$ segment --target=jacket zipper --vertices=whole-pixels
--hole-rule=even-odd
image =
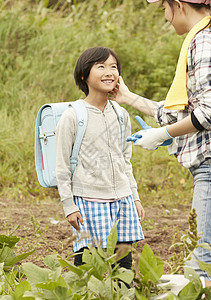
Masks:
[[[106,129],[107,139],[108,149],[111,165],[112,171],[113,177],[112,175],[113,179],[113,186],[116,197],[117,198],[116,188],[115,181],[115,175],[113,163],[112,156],[110,150],[109,134],[108,133],[108,125],[106,119],[106,117],[104,113],[102,113],[104,117],[104,120]]]

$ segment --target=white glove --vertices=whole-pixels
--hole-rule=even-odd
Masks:
[[[170,138],[172,138],[170,134],[169,134],[167,130],[167,126],[164,127],[147,129],[143,130],[142,130],[136,133],[135,135],[142,138],[138,138],[134,143],[135,146],[140,146],[144,149],[150,150],[154,150],[158,148],[161,144]]]
[[[175,139],[176,138],[173,139],[171,144],[167,146],[169,154],[169,155],[173,155],[177,153],[178,145]]]

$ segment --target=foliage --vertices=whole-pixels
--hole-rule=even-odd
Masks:
[[[49,1],[0,1],[0,63],[0,188],[0,194],[20,200],[32,196],[39,200],[49,195],[57,198],[57,192],[43,189],[38,184],[35,172],[34,157],[34,128],[37,111],[42,104],[50,102],[69,101],[84,97],[75,85],[73,75],[74,66],[77,58],[87,47],[102,45],[110,47],[118,53],[122,66],[122,74],[126,82],[132,91],[155,100],[159,100],[164,98],[171,83],[182,39],[177,37],[165,21],[158,5],[149,6],[145,0],[134,0],[132,6],[130,0],[113,1],[93,0],[80,2],[76,1],[64,10],[47,5]],[[172,196],[180,202],[190,197],[190,179],[185,171],[180,168],[175,159],[169,158],[166,150],[162,149],[152,153],[135,149],[133,157],[135,176],[138,182],[139,192],[145,203],[153,201],[168,201],[169,195],[169,189],[174,190],[174,186],[178,187],[179,196],[172,192]],[[133,131],[138,127],[133,121],[136,112],[131,108],[127,107],[132,119]],[[165,180],[161,182],[160,172],[162,172]],[[151,171],[152,167],[155,172],[153,177]],[[185,184],[179,184],[184,178]]]
[[[0,263],[3,271],[8,271],[15,265],[26,258],[34,252],[34,250],[29,252],[18,255],[15,255],[15,253],[13,249],[14,248],[16,244],[20,239],[15,236],[9,235],[11,236],[0,235]]]
[[[199,247],[210,250],[211,252],[211,248],[209,244],[205,243],[198,243],[202,235],[202,233],[198,233],[197,228],[197,221],[196,219],[197,215],[195,209],[193,208],[194,209],[190,212],[188,221],[189,225],[189,229],[181,236],[179,241],[172,244],[169,250],[175,249],[173,255],[169,258],[170,262],[171,272],[173,274],[183,271],[185,264],[188,260],[190,260],[194,250],[195,249]],[[207,274],[211,274],[211,265],[209,264],[203,263],[199,261],[200,266],[202,270],[206,270]]]
[[[118,260],[128,254],[128,248],[119,248],[116,252],[117,234],[116,222],[109,235],[107,252],[98,246],[94,248],[91,244],[83,253],[83,259],[84,265],[77,267],[65,259],[58,255],[53,255],[47,256],[44,260],[46,268],[41,268],[30,262],[23,263],[20,269],[12,269],[7,273],[4,272],[4,263],[0,263],[0,299],[6,299],[16,300],[25,299],[78,299],[103,299],[107,300],[122,299],[128,300],[133,298],[142,300],[149,299],[158,294],[162,295],[168,291],[159,287],[160,279],[163,274],[163,262],[155,257],[150,247],[146,244],[144,247],[139,259],[138,270],[129,270],[118,267]],[[184,287],[177,296],[170,292],[166,294],[165,299],[201,299],[205,293],[209,296],[211,291],[203,288],[199,276],[191,269],[185,269],[185,277],[190,280],[189,284]],[[16,237],[8,238],[4,237],[4,242],[13,247],[18,240]]]
[[[20,201],[31,196],[42,200],[48,193],[52,197],[57,196],[57,192],[42,189],[36,180],[34,161],[34,126],[37,111],[41,105],[48,102],[71,101],[83,97],[75,85],[73,75],[76,58],[88,47],[103,45],[110,47],[119,54],[122,66],[122,76],[131,90],[143,96],[157,100],[164,99],[172,79],[182,39],[177,37],[165,21],[158,5],[149,6],[145,0],[134,0],[132,4],[130,0],[54,1],[58,3],[53,5],[47,0],[0,0],[0,71],[0,194]],[[58,256],[47,256],[44,261],[46,268],[40,268],[30,263],[23,263],[20,269],[15,265],[33,252],[24,253],[16,256],[13,249],[19,239],[14,236],[0,236],[0,299],[7,299],[52,299],[112,299],[148,299],[150,295],[164,292],[158,287],[159,279],[163,273],[163,262],[155,257],[149,246],[145,245],[140,257],[138,269],[131,271],[119,268],[116,262],[119,252],[114,253],[116,243],[115,234],[110,236],[107,252],[91,246],[84,253],[83,258],[86,264],[80,267],[73,266],[68,260]],[[145,205],[162,201],[174,207],[179,203],[189,203],[192,183],[189,173],[178,164],[174,158],[168,156],[166,149],[162,148],[152,152],[134,148],[134,154],[132,160],[140,195]],[[200,299],[204,291],[199,278],[189,270],[186,275],[191,280],[189,285],[180,292],[177,299]],[[133,118],[137,112],[126,106],[131,116],[133,132],[139,129]],[[32,215],[31,219],[36,234],[41,234],[36,220]],[[199,262],[200,266],[210,272],[209,266]],[[131,284],[132,280],[135,286],[127,289],[124,283]],[[145,118],[151,125],[156,126],[150,119]],[[187,241],[186,235],[182,242]],[[168,299],[173,299],[169,293]]]

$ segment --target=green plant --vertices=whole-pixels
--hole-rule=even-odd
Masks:
[[[0,265],[0,298],[13,300],[30,299],[58,299],[99,299],[110,300],[123,299],[127,300],[131,299],[146,300],[158,294],[162,295],[167,292],[166,288],[162,289],[159,285],[161,276],[163,275],[163,266],[164,262],[155,257],[149,245],[145,245],[142,252],[139,257],[138,269],[129,270],[118,267],[118,260],[128,253],[128,247],[119,248],[116,252],[117,233],[116,223],[109,234],[107,251],[103,250],[99,245],[95,248],[92,244],[84,251],[83,256],[84,265],[77,267],[72,264],[69,260],[73,255],[66,259],[58,255],[53,255],[47,256],[44,260],[46,267],[44,268],[39,267],[32,263],[23,263],[20,268],[16,270],[13,267],[9,272],[5,273],[2,262]],[[203,288],[199,276],[191,269],[185,269],[185,277],[189,279],[190,283],[182,289],[177,296],[170,292],[166,294],[166,299],[176,299],[180,300],[185,299],[197,300],[202,299],[204,294],[210,296],[210,291]],[[17,241],[17,238],[9,239],[8,243],[12,248]],[[130,289],[124,284],[131,285]]]
[[[12,235],[12,234],[8,236],[2,235],[0,235],[0,295],[3,294],[12,294],[17,285],[19,285],[24,286],[21,282],[23,277],[23,272],[22,274],[21,270],[15,265],[25,259],[34,252],[34,250],[29,252],[23,253],[19,255],[16,255],[13,249],[20,239],[18,237]],[[17,289],[17,295],[19,292],[20,288]]]
[[[0,235],[0,263],[1,263],[4,270],[4,271],[8,271],[16,264],[26,258],[34,252],[34,250],[29,252],[24,253],[19,255],[15,255],[15,253],[13,249],[18,241],[21,239],[17,237],[10,235],[11,236]]]
[[[146,0],[135,0],[131,6],[131,0],[109,1],[99,0],[75,1],[71,4],[65,1],[69,9],[60,10],[48,5],[48,1],[31,0],[15,1],[0,1],[0,49],[0,129],[0,194],[20,200],[30,197],[41,199],[58,195],[56,191],[47,191],[40,187],[35,174],[34,155],[34,127],[36,115],[39,108],[43,103],[75,100],[84,96],[75,85],[73,74],[76,60],[86,48],[98,45],[104,45],[112,48],[120,57],[123,77],[131,90],[147,97],[159,100],[164,98],[173,76],[177,57],[182,39],[175,36],[173,31],[169,29],[157,5],[148,7]],[[151,179],[151,169],[155,160],[150,153],[146,154],[142,151],[134,151],[134,164],[135,174],[138,181],[143,180],[145,202],[154,200],[147,178]],[[178,173],[177,161],[171,162],[173,167],[163,168],[164,157],[169,162],[167,151],[158,152],[159,169],[166,170],[163,175],[167,178]],[[178,202],[182,199],[186,199],[191,187],[187,185],[179,190]],[[169,187],[173,190],[170,182],[166,186],[163,195],[158,190],[158,200],[162,197],[166,202],[169,195]],[[159,170],[152,179],[154,186],[160,185],[160,177]],[[136,113],[134,109],[127,107],[132,119]],[[142,181],[138,186],[142,193]],[[132,122],[133,132],[137,126]],[[163,193],[162,183],[160,189]],[[174,184],[179,186],[178,181]]]
[[[195,248],[201,247],[207,249],[211,251],[211,249],[210,245],[206,243],[201,244],[203,243],[197,244],[200,239],[202,234],[197,232],[197,223],[196,216],[197,218],[196,210],[193,208],[189,215],[189,220],[188,218],[189,227],[187,231],[181,236],[179,241],[172,244],[169,250],[175,249],[172,255],[169,260],[170,262],[171,273],[174,274],[178,273],[182,271],[185,264],[191,257]],[[206,270],[210,275],[211,273],[211,266],[210,264],[206,264],[199,261],[200,267],[204,270]]]

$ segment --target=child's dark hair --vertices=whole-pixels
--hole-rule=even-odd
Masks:
[[[111,54],[116,60],[117,66],[120,75],[121,69],[120,62],[118,57],[115,53],[115,52],[110,49],[106,47],[92,47],[94,48],[89,48],[85,51],[82,53],[77,62],[74,73],[75,82],[79,87],[85,94],[87,96],[89,93],[88,85],[87,85],[86,81],[90,73],[90,71],[93,65],[97,63],[102,63],[106,61]]]

